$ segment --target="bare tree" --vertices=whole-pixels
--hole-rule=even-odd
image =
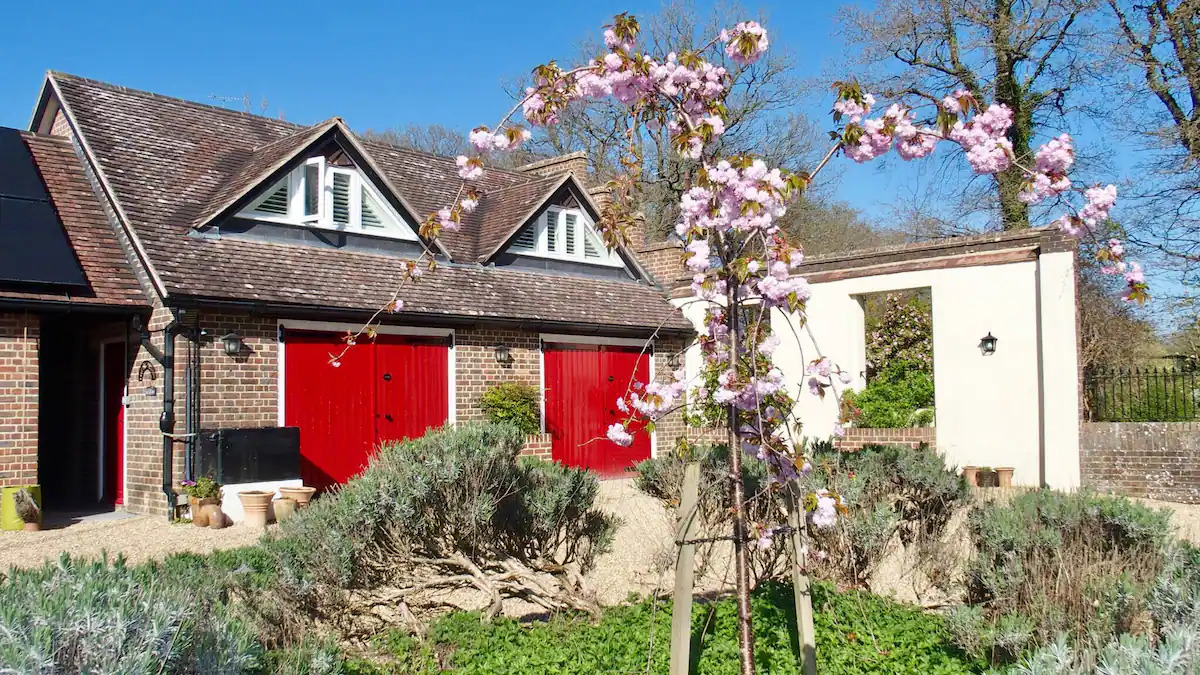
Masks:
[[[1068,93],[1091,79],[1085,46],[1094,33],[1089,21],[1095,3],[1091,0],[883,0],[872,10],[845,7],[838,16],[850,46],[857,52],[862,62],[875,67],[867,74],[868,85],[889,97],[910,96],[936,101],[944,92],[963,87],[982,99],[1008,105],[1015,115],[1008,135],[1018,162],[1030,159],[1032,141],[1038,130],[1051,124],[1061,129],[1069,112]],[[1030,226],[1029,207],[1017,198],[1025,178],[1016,167],[997,174],[991,181],[1000,221],[1007,230]]]
[[[726,101],[728,111],[726,132],[706,149],[706,157],[751,153],[773,165],[796,170],[815,163],[819,133],[799,111],[804,102],[805,88],[797,75],[794,57],[784,49],[772,47],[765,58],[747,67],[727,60],[719,45],[707,47],[701,54],[705,59],[725,66],[735,77],[735,84]],[[621,153],[629,134],[636,134],[642,148],[639,208],[646,214],[648,236],[661,239],[674,225],[680,195],[690,187],[686,181],[697,162],[683,159],[673,149],[666,129],[629,128],[628,108],[614,101],[568,109],[555,126],[537,130],[529,148],[541,155],[553,155],[582,150],[589,153],[597,179],[602,181],[624,172]],[[722,4],[707,12],[700,11],[691,0],[671,0],[655,15],[640,18],[639,48],[651,54],[697,48],[718,31],[750,15],[734,4]],[[603,50],[595,41],[580,44],[579,57],[569,61],[587,60]],[[524,89],[525,80],[519,80],[508,87],[514,94]]]
[[[422,125],[410,124],[404,128],[390,128],[381,130],[369,129],[362,134],[365,138],[401,147],[418,150],[441,156],[452,157],[461,154],[466,154],[470,149],[466,136],[461,132],[439,124]]]

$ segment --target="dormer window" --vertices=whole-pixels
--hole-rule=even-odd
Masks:
[[[583,210],[551,207],[534,222],[523,228],[514,239],[510,251],[517,254],[544,257],[611,266],[622,266],[623,262],[617,254],[608,250],[603,241],[593,227],[590,219]]]
[[[239,215],[244,218],[392,237],[415,240],[415,236],[375,188],[355,166],[330,166],[324,156],[310,159],[274,184]]]

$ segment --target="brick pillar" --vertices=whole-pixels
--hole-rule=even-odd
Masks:
[[[0,314],[0,486],[35,484],[38,478],[38,359],[40,335],[40,317],[29,314]]]

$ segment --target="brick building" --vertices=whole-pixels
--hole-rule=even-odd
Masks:
[[[646,380],[667,372],[691,328],[672,308],[656,275],[668,273],[659,251],[607,250],[594,229],[608,195],[587,182],[587,157],[576,153],[514,170],[489,169],[478,183],[478,207],[435,240],[421,236],[419,227],[429,213],[453,204],[461,183],[453,160],[362,139],[337,118],[306,126],[128,89],[60,73],[48,74],[28,131],[3,131],[20,149],[0,154],[0,162],[30,162],[42,184],[54,220],[35,227],[64,234],[80,277],[69,281],[45,278],[39,270],[0,275],[0,485],[41,483],[48,509],[103,503],[145,513],[168,513],[178,481],[215,470],[245,483],[331,485],[354,474],[380,440],[418,435],[430,426],[482,418],[478,398],[493,384],[522,381],[542,391],[544,433],[531,437],[527,451],[615,475],[683,432],[680,420],[668,420],[627,450],[598,438],[618,416],[613,403],[631,379]],[[299,472],[267,458],[268,448],[286,448],[289,438],[299,438]],[[375,317],[378,327],[347,348],[346,338]],[[0,229],[29,227],[7,215]],[[11,187],[0,182],[0,199],[16,198]],[[396,299],[402,308],[378,313]]]

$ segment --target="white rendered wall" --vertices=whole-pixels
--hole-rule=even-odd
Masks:
[[[808,362],[824,354],[855,377],[850,388],[865,386],[865,325],[861,296],[877,292],[930,287],[932,300],[937,448],[951,465],[1013,466],[1015,485],[1037,485],[1043,480],[1041,459],[1042,419],[1039,408],[1044,395],[1046,454],[1044,479],[1050,486],[1068,490],[1079,485],[1078,394],[1073,253],[1044,254],[1040,259],[1040,294],[1038,290],[1039,261],[886,274],[813,284],[813,294],[807,306],[807,326],[801,326],[796,316],[775,312],[771,324],[783,341],[775,356],[797,401],[796,412],[805,437],[827,438],[839,416],[834,396],[822,399],[807,393],[804,371]],[[703,321],[704,304],[694,302],[683,306],[683,313],[699,327]],[[984,356],[979,349],[980,338],[990,332],[999,339],[995,354]],[[700,368],[699,349],[694,347],[686,358],[689,376]],[[1039,299],[1041,306],[1042,360],[1038,358]]]

